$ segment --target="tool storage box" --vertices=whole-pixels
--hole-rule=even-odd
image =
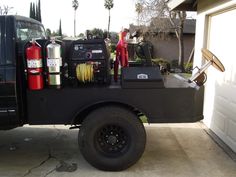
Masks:
[[[122,68],[121,79],[121,84],[122,88],[164,88],[164,85],[163,78],[158,67],[125,67],[127,68]]]

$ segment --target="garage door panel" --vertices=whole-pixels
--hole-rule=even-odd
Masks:
[[[236,88],[231,85],[233,84],[219,84],[221,85],[216,86],[218,85],[214,86],[216,87],[215,95],[216,97],[216,101],[223,102],[221,103],[226,104],[230,102],[235,103],[236,103]],[[222,105],[225,106],[227,105]]]
[[[221,99],[216,99],[214,107],[214,111],[216,111],[222,114],[218,116],[220,116],[223,115],[230,118],[231,116],[234,120],[234,115],[236,115],[236,111],[234,111],[235,107],[235,105],[227,102],[228,101],[224,101]],[[222,101],[219,101],[220,100]]]
[[[214,110],[216,110],[224,115],[228,117],[228,119],[232,119],[232,120],[236,121],[236,90],[234,87],[230,86],[227,86],[230,84],[224,84],[220,86],[219,85],[221,91],[218,91],[217,86],[216,88],[214,98],[209,97],[208,98],[206,93],[205,99],[214,99],[211,101],[214,105]],[[207,109],[207,107],[204,108]],[[205,111],[207,111],[206,109]],[[213,121],[212,123],[214,123]],[[222,89],[223,88],[225,89]]]
[[[235,89],[236,89],[236,68],[235,66],[232,70],[232,83]],[[236,67],[236,64],[234,64],[235,65]]]
[[[221,13],[214,14],[209,17],[209,29],[207,45],[210,51],[212,51],[221,61],[224,65],[226,70],[223,74],[219,72],[212,68],[208,70],[208,79],[209,81],[206,85],[204,113],[207,122],[211,122],[210,126],[215,133],[225,142],[233,149],[236,149],[236,44],[236,34],[235,36],[236,29],[236,25],[235,21],[236,17],[236,8],[234,9],[231,8],[227,11],[225,10]],[[212,105],[213,109],[209,109]],[[208,95],[214,95],[210,97]]]
[[[234,122],[230,120],[229,119],[228,130],[228,134],[231,139],[235,142],[236,142],[236,137],[234,136],[231,135],[235,135],[236,133],[236,128],[235,130],[236,124],[236,122]]]
[[[224,132],[215,125],[212,125],[211,128],[212,131],[216,133],[219,137],[221,139],[230,147],[231,147],[234,152],[236,152],[236,140],[235,142],[234,138],[231,137],[226,135],[225,132]],[[228,126],[227,129],[228,131]]]
[[[225,144],[226,143],[230,140],[228,139],[227,138],[227,137],[224,131],[221,131],[223,130],[219,128],[216,124],[212,124],[210,128],[211,128],[211,130],[217,134],[222,140],[224,140]]]
[[[225,118],[226,118],[222,113],[215,109],[213,115],[213,119],[211,120],[215,122],[213,123],[223,132],[225,132]]]

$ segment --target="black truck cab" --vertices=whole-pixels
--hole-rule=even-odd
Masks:
[[[23,55],[22,48],[25,42],[31,40],[34,38],[42,38],[42,39],[46,37],[44,28],[42,24],[35,20],[20,16],[0,16],[0,127],[11,127],[18,126],[23,124],[22,120],[19,119],[19,116],[24,117],[25,109],[26,109],[24,103],[25,103],[24,96],[25,95],[23,85],[24,87],[23,80],[18,80],[22,77],[17,77],[18,74],[24,74],[22,63],[23,64],[21,56]]]

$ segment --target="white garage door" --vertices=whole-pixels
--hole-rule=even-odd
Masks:
[[[223,74],[211,67],[208,71],[208,81],[206,85],[205,100],[204,108],[205,122],[218,136],[236,152],[236,21],[235,23],[236,15],[236,8],[233,9],[231,8],[209,17],[209,30],[207,42],[207,47],[221,60],[224,65],[226,70]]]

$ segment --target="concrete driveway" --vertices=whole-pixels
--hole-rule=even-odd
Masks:
[[[78,130],[68,130],[68,127],[60,126],[37,126],[23,127],[8,131],[0,131],[0,177],[21,177],[25,176],[30,177],[90,177],[94,176],[99,177],[134,177],[132,176],[162,177],[236,177],[236,164],[208,135],[201,127],[199,123],[194,124],[170,124],[148,125],[145,126],[147,133],[147,144],[145,152],[142,158],[137,164],[125,171],[121,172],[106,172],[100,171],[90,166],[83,158],[78,149],[77,138]]]

